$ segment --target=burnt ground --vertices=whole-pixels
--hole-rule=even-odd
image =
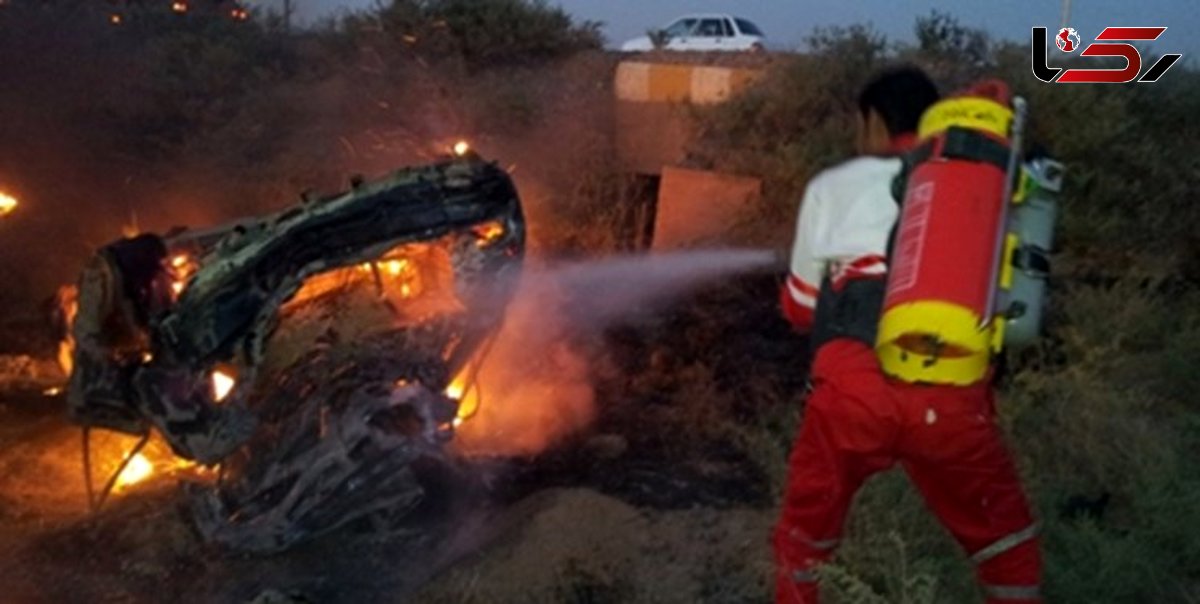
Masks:
[[[203,543],[193,530],[175,479],[165,476],[122,490],[97,514],[88,514],[80,464],[80,432],[63,421],[62,399],[31,392],[0,397],[0,582],[4,602],[361,602],[372,601],[487,602],[760,601],[767,597],[770,560],[766,543],[786,440],[773,436],[793,417],[788,402],[800,385],[803,344],[786,335],[774,314],[774,282],[769,279],[750,279],[700,294],[656,317],[606,333],[596,381],[600,412],[592,427],[532,459],[472,459],[456,479],[443,481],[424,510],[399,527],[351,526],[277,556],[237,555]]]

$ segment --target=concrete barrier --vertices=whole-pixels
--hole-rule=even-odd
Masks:
[[[661,250],[684,247],[696,242],[720,238],[747,208],[761,197],[762,185],[759,179],[720,173],[671,167],[664,167],[657,205],[652,249]]]
[[[655,175],[660,173],[663,166],[679,164],[684,160],[687,146],[691,136],[688,106],[708,106],[721,103],[752,84],[763,73],[762,69],[705,64],[663,63],[640,60],[629,60],[618,64],[615,77],[617,158],[625,170],[640,174]]]

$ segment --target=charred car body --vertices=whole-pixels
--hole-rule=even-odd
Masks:
[[[140,236],[106,245],[90,262],[81,279],[73,332],[74,360],[68,396],[70,415],[77,424],[139,435],[159,432],[177,455],[204,465],[220,465],[219,480],[190,486],[197,525],[209,539],[241,550],[274,551],[367,515],[400,513],[421,501],[423,490],[414,465],[438,457],[459,418],[458,402],[443,394],[452,379],[466,371],[499,327],[524,255],[525,227],[519,198],[509,176],[495,165],[470,155],[428,166],[403,170],[371,183],[357,182],[344,194],[306,201],[278,214],[206,230]],[[352,335],[322,320],[336,313],[339,299],[367,295],[389,311]],[[280,360],[268,350],[282,320],[319,326]]]

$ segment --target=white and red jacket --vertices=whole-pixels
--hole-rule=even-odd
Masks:
[[[865,156],[850,160],[820,173],[808,185],[800,209],[788,280],[780,295],[785,317],[800,331],[811,331],[820,287],[827,276],[834,288],[839,288],[848,279],[885,277],[887,269],[886,258],[889,238],[900,209],[892,195],[892,181],[902,168],[901,159],[894,157]]]

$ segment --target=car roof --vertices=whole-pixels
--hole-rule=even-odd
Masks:
[[[684,19],[724,18],[750,20],[730,14],[714,13],[696,13],[690,14],[682,15],[671,20],[671,23]]]

